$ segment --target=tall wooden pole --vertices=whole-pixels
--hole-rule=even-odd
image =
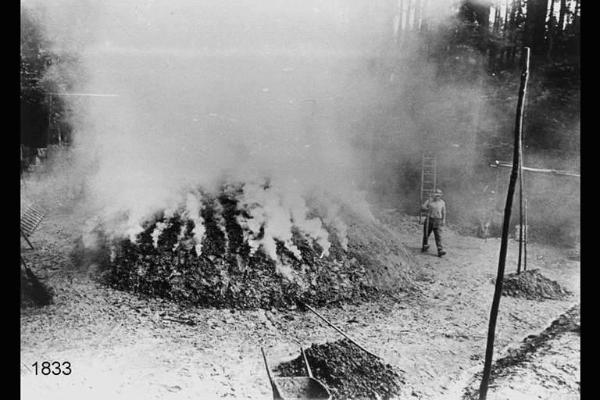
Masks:
[[[527,269],[527,251],[528,235],[528,231],[527,210],[527,198],[525,198],[524,203],[524,223],[525,227],[524,232],[524,244],[523,265],[523,270],[526,271]]]
[[[520,156],[519,169],[519,176],[518,181],[519,179],[519,245],[517,267],[517,274],[520,274],[521,270],[522,261],[523,243],[523,225],[524,221],[523,206],[523,180],[522,161],[521,156],[522,158],[522,151]]]
[[[509,225],[513,199],[518,173],[520,158],[519,144],[521,140],[523,116],[523,107],[529,72],[530,47],[525,47],[523,67],[521,75],[521,83],[519,91],[515,129],[515,139],[514,146],[513,165],[510,177],[505,209],[498,268],[492,305],[490,315],[486,350],[483,375],[479,391],[479,400],[484,400],[486,399],[492,363],[496,323],[502,290],[507,248]]]
[[[523,133],[521,133],[518,144],[519,148],[519,163],[518,165],[519,169],[518,174],[519,172],[519,246],[518,259],[517,274],[520,274],[521,270],[522,260],[522,256],[524,244],[524,209],[523,202],[524,196],[523,189],[524,185],[523,182],[524,178],[523,173],[523,166],[524,162],[523,151]],[[522,108],[524,108],[525,102],[524,98]]]

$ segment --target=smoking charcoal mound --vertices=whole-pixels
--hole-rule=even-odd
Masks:
[[[544,300],[548,299],[559,300],[570,296],[571,294],[568,290],[564,288],[557,282],[549,279],[542,275],[537,268],[531,270],[523,271],[519,274],[515,273],[511,273],[504,278],[503,285],[502,294],[506,296],[525,298],[531,300]]]
[[[315,344],[304,351],[314,377],[322,382],[329,388],[333,399],[390,399],[400,394],[403,380],[399,374],[391,365],[383,363],[380,359],[363,351],[346,339],[319,345]],[[307,376],[306,370],[302,356],[302,355],[288,362],[280,364],[278,368],[280,375],[285,377],[298,376]]]
[[[347,211],[344,216],[347,227],[348,246],[344,250],[334,228],[325,226],[329,233],[329,255],[321,256],[323,252],[319,244],[297,230],[293,230],[292,241],[302,255],[298,258],[281,242],[277,242],[277,261],[270,258],[260,249],[252,253],[237,218],[243,211],[237,207],[236,198],[222,195],[214,198],[203,197],[202,215],[205,229],[199,256],[192,240],[193,222],[176,214],[168,218],[161,216],[147,223],[135,242],[125,239],[111,243],[114,253],[111,260],[103,264],[98,279],[113,288],[198,306],[246,309],[295,308],[298,300],[317,306],[344,302],[351,303],[373,300],[389,292],[410,289],[412,280],[409,275],[411,264],[410,256],[398,241],[393,239],[388,232],[372,221],[366,221]],[[157,240],[153,234],[158,223],[167,223]]]

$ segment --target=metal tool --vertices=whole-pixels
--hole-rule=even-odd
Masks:
[[[322,400],[331,400],[331,395],[327,387],[318,380],[314,378],[303,349],[301,347],[301,353],[308,373],[308,377],[272,377],[265,353],[261,346],[261,350],[267,371],[267,373],[273,392],[273,400],[307,399]]]

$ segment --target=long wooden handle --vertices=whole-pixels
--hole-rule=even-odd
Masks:
[[[367,353],[377,358],[382,358],[367,350],[353,339],[321,315],[315,310],[313,308],[302,302],[300,302],[300,303],[320,318],[325,322],[331,327],[348,339],[348,340]]]
[[[21,229],[20,232],[23,238],[24,238],[31,248],[32,249],[34,249],[34,247],[31,243],[27,237],[23,232]]]
[[[263,348],[261,346],[261,351],[264,361],[267,372],[268,377],[273,391],[274,400],[280,398],[279,392],[277,387],[272,377],[265,353]]]
[[[300,349],[302,354],[307,371],[309,377],[313,379],[313,375],[307,359],[303,348],[301,347]]]

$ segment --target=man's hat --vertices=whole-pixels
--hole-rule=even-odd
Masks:
[[[433,196],[442,196],[443,194],[442,190],[438,189],[436,189],[433,194]]]

